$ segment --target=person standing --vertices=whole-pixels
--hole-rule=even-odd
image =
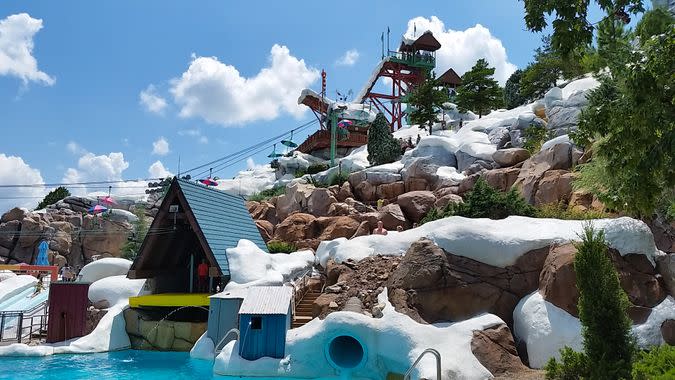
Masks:
[[[198,279],[198,291],[204,293],[208,292],[207,285],[207,280],[209,269],[205,259],[202,259],[202,260],[197,269]]]
[[[378,221],[377,223],[377,227],[374,229],[373,234],[382,235],[387,235],[388,233],[388,231],[383,227],[383,223],[382,221]]]

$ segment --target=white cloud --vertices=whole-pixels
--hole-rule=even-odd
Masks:
[[[29,184],[41,184],[44,182],[39,170],[32,168],[20,157],[14,156],[10,156],[0,153],[0,185]],[[29,187],[23,188],[19,187],[15,188],[11,188],[0,188],[0,214],[14,207],[20,207],[33,208],[40,202],[42,197],[47,193],[45,187]]]
[[[165,168],[161,161],[157,160],[159,161],[154,162],[148,169],[148,172],[151,178],[164,178],[168,177],[173,176],[173,174]]]
[[[209,141],[207,137],[203,135],[199,129],[188,129],[184,130],[180,130],[178,131],[178,135],[183,136],[189,136],[195,138],[198,142],[203,144],[207,144]]]
[[[85,149],[80,146],[80,145],[73,141],[71,141],[66,144],[66,147],[69,152],[73,154],[81,155],[87,153]]]
[[[436,53],[436,74],[440,76],[449,68],[453,68],[460,76],[467,71],[481,58],[485,58],[495,70],[494,77],[502,86],[517,67],[508,60],[506,50],[500,40],[492,35],[489,29],[479,24],[462,31],[446,29],[444,23],[437,16],[433,16],[429,19],[422,17],[417,17],[409,20],[407,30],[405,34],[406,38],[413,38],[415,26],[417,31],[415,36],[419,37],[424,31],[430,30],[442,46]]]
[[[171,81],[171,91],[175,101],[181,108],[180,117],[200,117],[208,122],[225,126],[237,125],[258,120],[271,120],[277,118],[282,112],[300,118],[307,108],[296,103],[301,90],[319,78],[319,71],[313,68],[308,68],[304,61],[291,55],[287,47],[275,44],[271,49],[269,66],[262,69],[253,77],[243,77],[235,67],[221,62],[215,57],[194,57],[187,70],[179,77]]]
[[[144,90],[140,92],[139,97],[139,103],[148,111],[153,113],[162,114],[167,106],[167,102],[164,98],[157,94],[155,86],[151,84]]]
[[[353,66],[358,60],[360,55],[358,51],[356,49],[353,49],[346,51],[343,56],[340,57],[335,63],[336,65],[345,66]]]
[[[47,74],[39,70],[36,58],[32,55],[34,46],[33,37],[42,27],[42,20],[33,18],[29,15],[24,13],[9,16],[0,20],[0,75],[13,76],[21,79],[25,85],[31,81],[40,83],[46,85],[53,85],[56,80]]]
[[[163,137],[160,137],[157,141],[153,142],[153,147],[152,154],[157,155],[163,156],[168,154],[169,152],[169,144],[167,140]]]
[[[129,163],[125,159],[123,153],[119,152],[112,152],[106,155],[98,155],[88,152],[83,155],[78,159],[77,168],[68,168],[63,177],[62,182],[67,183],[75,183],[97,181],[119,181],[123,180],[123,172],[129,167]],[[112,195],[117,196],[132,196],[136,198],[145,198],[144,190],[147,188],[147,182],[141,181],[125,181],[125,182],[110,184],[112,187]],[[78,195],[100,196],[108,194],[108,184],[71,187],[66,186],[73,194]]]

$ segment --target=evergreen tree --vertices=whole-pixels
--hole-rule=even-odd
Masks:
[[[59,201],[71,195],[71,194],[67,188],[61,186],[49,192],[39,204],[36,208],[37,210],[42,209]]]
[[[519,106],[524,103],[525,103],[526,99],[522,96],[520,91],[521,81],[523,74],[522,70],[518,69],[510,76],[506,82],[504,89],[504,103],[506,108],[511,109]]]
[[[529,30],[536,32],[540,32],[548,26],[547,16],[555,14],[554,20],[552,21],[553,33],[551,41],[553,48],[564,56],[568,56],[580,47],[585,47],[591,45],[593,34],[593,26],[588,20],[588,8],[590,1],[531,0],[524,0],[526,25]],[[644,11],[643,0],[595,0],[594,2],[608,15],[625,23],[630,21],[630,14],[636,14]]]
[[[485,59],[479,59],[473,67],[462,76],[462,84],[457,91],[457,104],[461,112],[465,112],[471,110],[479,114],[479,118],[501,105],[502,99],[500,96],[502,93],[498,83],[493,78],[495,69],[490,67]]]
[[[574,259],[577,287],[579,291],[578,307],[582,330],[584,352],[588,359],[590,379],[608,379],[630,378],[631,369],[635,346],[631,334],[632,323],[627,314],[630,303],[620,284],[617,273],[608,255],[608,250],[602,230],[597,231],[589,224],[584,227],[581,243],[577,245],[577,252]]]
[[[627,314],[630,303],[627,296],[621,287],[616,270],[608,255],[608,248],[602,231],[596,231],[591,224],[587,224],[581,236],[582,240],[576,247],[577,251],[574,260],[574,269],[576,273],[576,285],[579,292],[578,308],[580,321],[582,326],[583,352],[576,352],[568,347],[562,348],[560,363],[553,357],[545,366],[547,379],[587,379],[602,380],[625,379],[631,378],[631,370],[636,350],[636,346],[631,334],[632,323]]]
[[[601,65],[615,69],[612,67],[614,62],[623,62],[629,51],[630,45],[629,33],[625,28],[623,22],[617,20],[612,17],[606,17],[598,23],[596,42],[597,40],[597,50]]]
[[[421,128],[426,129],[428,126],[428,133],[431,134],[431,128],[437,121],[438,114],[443,104],[450,101],[447,91],[438,85],[437,81],[433,78],[429,77],[411,93],[408,100],[408,104],[411,109],[410,116],[412,124],[419,124]]]
[[[390,132],[388,123],[383,113],[379,113],[370,127],[368,133],[368,142],[367,146],[368,154],[368,161],[373,165],[380,165],[393,162],[401,156],[401,149],[400,145]]]
[[[143,241],[148,231],[148,226],[145,214],[145,210],[143,206],[137,205],[134,209],[134,213],[138,219],[133,224],[133,234],[122,248],[123,257],[130,260],[134,260],[138,254]]]
[[[671,13],[666,9],[656,8],[645,13],[644,15],[637,25],[635,31],[635,35],[644,43],[653,36],[657,36],[666,32],[675,23],[675,19]]]

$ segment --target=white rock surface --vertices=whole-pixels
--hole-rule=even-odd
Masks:
[[[132,263],[132,261],[121,258],[102,258],[86,265],[80,270],[81,281],[86,282],[90,282],[92,283],[101,279],[112,276],[126,275]]]
[[[374,235],[362,236],[349,240],[341,238],[330,241],[322,241],[315,254],[324,268],[329,258],[339,263],[351,258],[357,261],[376,254],[402,256],[412,243],[423,237],[429,238],[446,251],[473,259],[490,265],[502,267],[513,265],[518,258],[529,251],[553,244],[580,240],[579,235],[583,229],[584,221],[532,218],[517,216],[511,216],[503,220],[475,219],[459,217],[450,217],[427,223],[417,228],[408,230],[390,236]],[[653,237],[647,226],[639,220],[624,217],[615,219],[601,219],[591,221],[596,228],[607,228],[606,240],[611,247],[616,249],[623,255],[631,253],[644,254],[653,262],[656,255],[661,254],[655,246]]]
[[[207,360],[213,360],[215,355],[214,351],[215,347],[214,343],[211,338],[207,336],[207,332],[205,332],[195,343],[193,347],[190,351],[190,357],[194,359]]]
[[[29,275],[19,275],[17,276],[10,277],[0,283],[0,303],[1,303],[11,298],[29,288],[34,287],[38,280],[34,277]]]
[[[109,306],[129,302],[127,298],[150,293],[143,289],[146,279],[129,279],[124,275],[106,277],[92,283],[89,288],[88,293],[89,300],[96,305],[101,305],[106,301]]]

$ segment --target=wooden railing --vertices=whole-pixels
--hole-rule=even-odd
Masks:
[[[297,149],[299,152],[308,153],[314,150],[330,147],[331,132],[327,130],[319,130],[307,138]],[[338,136],[337,147],[356,147],[366,145],[368,141],[367,135],[362,133],[352,133],[345,139],[340,139]]]

